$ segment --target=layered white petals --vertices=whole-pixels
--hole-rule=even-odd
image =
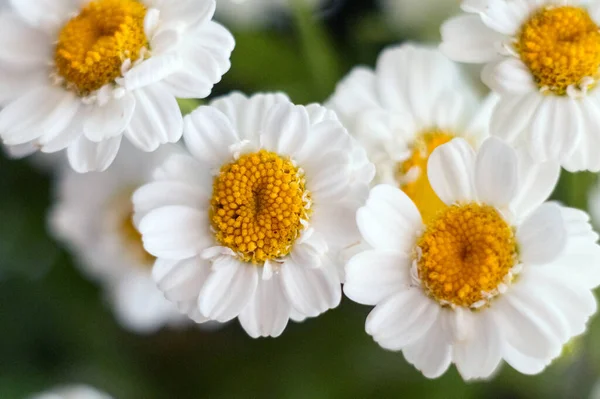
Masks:
[[[366,204],[357,214],[361,235],[374,249],[363,248],[346,263],[346,295],[355,302],[376,306],[367,318],[366,331],[385,349],[403,352],[406,359],[430,378],[440,377],[453,362],[464,380],[490,378],[503,359],[518,371],[527,374],[539,373],[561,353],[563,346],[586,329],[586,324],[598,308],[592,290],[600,284],[600,248],[586,212],[544,202],[556,185],[560,167],[555,163],[536,164],[524,150],[514,150],[494,137],[484,142],[476,153],[460,138],[438,147],[430,157],[428,166],[432,187],[438,196],[456,207],[475,203],[495,208],[515,233],[516,247],[514,265],[493,293],[483,293],[483,300],[467,306],[436,298],[436,293],[423,276],[419,264],[425,247],[417,247],[416,243],[429,226],[396,215],[411,215],[417,211],[410,200],[405,201],[401,190],[390,186],[373,188]],[[394,198],[395,207],[390,207],[381,198]],[[441,247],[451,244],[445,238]],[[434,246],[429,251],[442,250]]]
[[[235,43],[231,33],[211,20],[215,7],[215,1],[183,1],[177,4],[159,1],[149,1],[144,27],[152,52],[142,51],[143,56],[136,60],[125,59],[121,68],[121,76],[90,93],[79,93],[54,65],[54,52],[60,29],[88,3],[83,1],[61,0],[49,3],[25,0],[12,2],[12,12],[4,12],[0,16],[3,33],[0,39],[0,103],[7,106],[0,114],[0,138],[7,146],[30,144],[45,152],[56,152],[69,148],[68,156],[78,172],[105,170],[114,158],[123,134],[138,148],[147,152],[156,151],[159,146],[180,140],[183,130],[181,113],[175,97],[203,98],[209,95],[213,86],[230,67],[229,59]],[[71,122],[78,115],[77,124]]]
[[[475,153],[472,147],[463,139],[454,139],[446,145],[441,146],[435,149],[431,155],[428,162],[428,177],[432,187],[440,199],[448,205],[475,198],[474,181],[474,177]]]
[[[439,48],[453,60],[474,63],[484,63],[481,80],[502,97],[494,111],[490,127],[491,134],[500,138],[512,145],[526,148],[537,162],[557,162],[570,171],[590,170],[595,171],[600,170],[600,162],[590,149],[596,147],[599,142],[597,122],[598,94],[596,76],[581,76],[563,87],[547,87],[545,82],[535,77],[518,46],[523,26],[532,15],[540,10],[554,7],[571,6],[583,8],[594,20],[598,15],[598,7],[592,2],[570,2],[550,0],[527,1],[465,0],[461,6],[466,13],[453,18],[442,25],[442,43]],[[560,76],[550,77],[559,81]],[[553,51],[543,48],[538,51]]]
[[[417,208],[406,194],[389,185],[379,185],[372,189],[365,206],[359,209],[356,216],[358,227],[363,237],[373,248],[393,250],[409,254],[416,241],[418,232],[422,227],[421,217]]]
[[[318,105],[295,106],[282,94],[258,94],[249,98],[237,92],[192,111],[184,120],[184,140],[192,156],[176,155],[169,158],[154,173],[154,181],[138,189],[133,196],[136,221],[148,252],[158,257],[154,270],[154,278],[168,300],[178,303],[179,309],[198,322],[209,320],[225,322],[237,317],[250,337],[277,337],[282,333],[290,319],[297,321],[316,316],[338,305],[341,299],[341,278],[345,251],[361,242],[354,217],[356,210],[366,195],[373,170],[364,153],[351,138],[334,113]],[[235,162],[240,156],[262,150],[272,152],[291,161],[305,177],[307,193],[305,206],[311,209],[288,254],[259,263],[250,262],[237,246],[219,242],[211,218],[214,180],[225,165]]]

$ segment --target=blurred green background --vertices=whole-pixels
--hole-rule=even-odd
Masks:
[[[52,201],[52,171],[26,160],[15,161],[0,157],[0,399],[22,398],[59,384],[87,383],[120,399],[251,398],[305,399],[310,398],[588,398],[600,376],[600,320],[595,319],[587,335],[576,339],[565,349],[564,355],[539,376],[523,376],[506,366],[489,382],[464,383],[454,368],[441,378],[429,381],[403,360],[402,354],[383,351],[364,331],[364,321],[369,309],[345,300],[339,308],[301,324],[291,323],[279,339],[252,340],[234,321],[215,331],[203,331],[193,326],[177,330],[167,329],[150,336],[140,336],[124,331],[116,323],[97,286],[84,278],[73,265],[71,257],[46,234],[46,212]],[[232,59],[232,69],[215,89],[213,97],[236,89],[248,93],[271,90],[285,91],[296,103],[323,101],[330,95],[337,81],[358,63],[373,65],[380,50],[386,45],[407,40],[436,40],[439,21],[423,17],[425,22],[408,29],[401,20],[395,21],[371,0],[333,1],[316,12],[298,6],[291,14],[277,16],[271,25],[250,30],[233,30],[238,43]],[[572,175],[564,173],[553,197],[575,207],[586,208],[587,191],[597,178],[589,174]],[[193,109],[199,102],[181,102],[184,112]],[[434,9],[454,0],[435,0]],[[417,3],[424,0],[397,0]]]

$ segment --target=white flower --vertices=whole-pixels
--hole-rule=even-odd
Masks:
[[[216,17],[221,20],[229,26],[245,29],[264,27],[277,18],[278,14],[289,12],[293,2],[295,1],[300,5],[312,8],[317,6],[319,2],[323,2],[323,0],[269,0],[216,0],[217,5],[216,10]]]
[[[56,202],[50,215],[50,226],[53,233],[64,242],[78,259],[79,265],[86,274],[104,285],[107,297],[114,310],[118,320],[124,327],[142,333],[155,331],[166,324],[179,324],[188,319],[177,311],[176,307],[165,299],[153,280],[151,271],[155,259],[143,249],[142,240],[133,223],[133,207],[131,196],[136,188],[150,180],[152,170],[169,155],[180,151],[173,145],[168,145],[151,154],[147,154],[125,144],[112,166],[105,172],[82,175],[64,167],[56,182]]]
[[[59,387],[46,392],[34,395],[29,399],[110,399],[112,397],[91,387],[83,385],[73,385],[71,386]]]
[[[355,212],[368,193],[368,185],[374,174],[374,166],[367,161],[365,152],[354,143],[333,112],[318,105],[295,106],[283,94],[258,94],[248,98],[238,93],[233,93],[195,111],[185,118],[184,139],[192,156],[172,156],[155,174],[153,182],[142,187],[134,195],[135,216],[147,251],[158,258],[153,271],[156,282],[167,298],[177,303],[197,321],[210,319],[222,322],[238,317],[243,327],[252,337],[281,335],[290,318],[297,320],[315,316],[338,305],[341,298],[340,272],[344,262],[339,253],[361,240],[354,219]]]
[[[527,147],[533,159],[557,161],[569,171],[586,170],[600,171],[600,159],[595,152],[600,143],[600,121],[597,117],[600,107],[600,91],[598,87],[600,60],[600,1],[562,0],[464,0],[461,7],[468,13],[451,19],[442,26],[443,42],[440,47],[449,57],[457,61],[486,64],[481,76],[487,85],[500,94],[501,100],[495,109],[490,128],[492,134],[512,144]]]
[[[347,265],[344,293],[356,302],[376,306],[367,318],[366,331],[383,347],[390,350],[402,350],[405,358],[429,378],[441,376],[453,362],[464,379],[488,378],[503,359],[520,372],[530,374],[541,372],[561,351],[562,346],[575,336],[584,332],[588,319],[596,310],[596,301],[591,290],[600,283],[600,248],[596,243],[598,236],[592,230],[585,212],[545,201],[554,188],[560,172],[557,164],[536,164],[524,153],[518,153],[496,138],[485,140],[477,154],[463,139],[457,138],[435,150],[429,161],[429,176],[433,189],[448,207],[430,222],[424,224],[415,205],[400,189],[381,184],[373,189],[365,206],[357,211],[357,222],[363,238],[374,248],[356,255]]]
[[[208,96],[213,86],[230,67],[229,57],[234,45],[233,37],[226,29],[211,20],[215,6],[214,0],[181,0],[177,2],[162,0],[74,0],[32,1],[12,0],[12,10],[0,13],[0,24],[3,28],[0,40],[0,106],[6,106],[0,113],[0,137],[7,146],[23,145],[36,148],[43,152],[56,152],[66,148],[72,168],[80,172],[106,169],[116,156],[123,136],[141,150],[148,152],[155,150],[162,144],[178,141],[182,134],[182,117],[175,97],[202,98]]]
[[[434,38],[439,41],[439,25],[446,19],[459,11],[459,1],[455,0],[378,0],[382,8],[384,18],[386,19],[393,30],[407,34],[412,37],[417,36],[423,38]]]
[[[443,204],[430,187],[427,177],[427,160],[432,151],[438,146],[456,137],[464,137],[476,148],[488,134],[488,127],[492,109],[496,102],[496,96],[491,96],[482,104],[474,89],[461,73],[460,69],[436,50],[406,45],[402,45],[385,50],[379,57],[375,70],[359,66],[340,82],[328,104],[338,115],[348,130],[366,149],[369,157],[377,166],[377,182],[399,185],[417,205],[425,219],[434,215]]]

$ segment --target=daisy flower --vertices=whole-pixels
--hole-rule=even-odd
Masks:
[[[343,268],[342,250],[358,243],[361,239],[353,217],[361,202],[365,200],[374,171],[363,150],[355,144],[333,112],[318,105],[295,106],[283,94],[258,94],[251,97],[233,93],[195,111],[186,117],[183,137],[192,156],[172,156],[155,172],[154,181],[138,189],[134,195],[135,217],[147,251],[158,258],[153,271],[155,280],[167,298],[185,308],[196,321],[211,320],[225,322],[237,317],[249,336],[280,336],[290,318],[297,320],[316,316],[339,304],[341,297],[341,277],[339,268]]]
[[[437,148],[430,157],[428,173],[432,188],[448,206],[433,219],[424,223],[416,206],[404,192],[388,184],[373,187],[365,206],[359,209],[356,217],[361,234],[372,248],[356,255],[347,263],[344,293],[358,303],[376,306],[366,320],[366,331],[385,349],[403,352],[405,358],[428,378],[441,376],[453,362],[464,379],[488,378],[503,359],[522,374],[540,373],[560,352],[562,348],[571,338],[584,332],[588,319],[596,310],[596,301],[591,290],[600,283],[600,249],[585,212],[545,201],[555,187],[559,172],[558,164],[537,164],[524,152],[518,153],[495,137],[485,140],[477,154],[464,139],[458,138]]]
[[[64,166],[56,181],[56,198],[49,220],[52,234],[63,241],[76,257],[83,272],[92,279],[100,282],[120,324],[130,330],[141,333],[151,333],[168,324],[181,324],[188,319],[180,313],[173,304],[166,300],[153,281],[151,272],[155,259],[143,249],[141,237],[133,225],[133,207],[131,196],[135,189],[150,180],[152,170],[170,154],[180,152],[175,145],[168,145],[150,154],[144,153],[127,144],[122,149],[112,166],[106,172],[81,175]]]
[[[230,67],[229,57],[235,42],[227,30],[211,20],[215,7],[215,0],[182,0],[175,2],[160,0],[77,0],[34,1],[11,0],[12,8],[0,13],[0,24],[3,28],[0,44],[0,105],[5,107],[0,113],[0,137],[6,146],[24,145],[45,152],[56,152],[66,148],[70,164],[77,172],[102,171],[109,166],[118,152],[123,136],[142,151],[151,152],[163,144],[178,141],[182,134],[182,117],[175,98],[202,98],[208,96],[213,86]]]
[[[533,158],[539,161],[551,160],[557,162],[570,171],[586,170],[600,171],[600,159],[595,150],[600,144],[598,114],[600,107],[600,91],[598,87],[600,60],[600,2],[577,0],[463,0],[462,7],[467,13],[451,19],[442,26],[442,51],[456,61],[486,64],[482,73],[483,81],[502,96],[491,120],[491,134],[512,144],[526,147]]]
[[[339,84],[328,104],[338,115],[351,134],[362,144],[377,168],[377,182],[398,185],[417,205],[425,219],[434,215],[443,204],[431,188],[427,176],[427,160],[432,151],[438,146],[456,137],[463,137],[476,147],[488,134],[488,126],[492,108],[495,103],[495,96],[491,96],[484,102],[480,101],[475,90],[464,77],[458,67],[436,50],[408,45],[402,45],[385,50],[379,57],[374,71],[364,67],[356,67]]]
[[[31,399],[111,399],[111,396],[108,395],[86,385],[73,385],[53,389],[46,392],[40,393],[29,398]]]

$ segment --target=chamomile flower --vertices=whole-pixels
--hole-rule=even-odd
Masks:
[[[131,197],[135,189],[150,180],[152,170],[168,155],[182,151],[173,145],[168,145],[150,154],[142,152],[127,143],[108,170],[100,173],[79,174],[64,166],[56,182],[56,202],[50,214],[50,227],[55,236],[63,241],[76,257],[79,265],[85,274],[103,285],[108,301],[113,308],[118,320],[125,328],[141,333],[150,333],[167,324],[181,324],[188,319],[179,312],[173,304],[166,300],[153,281],[151,272],[155,259],[144,250],[141,237],[133,225],[133,207]]]
[[[427,177],[427,163],[429,155],[438,146],[456,137],[464,137],[475,147],[488,135],[488,126],[492,108],[495,103],[495,96],[491,96],[485,101],[480,101],[475,90],[462,75],[460,69],[436,50],[406,45],[402,45],[385,50],[379,57],[375,70],[358,67],[339,83],[335,92],[328,104],[339,116],[349,131],[366,149],[370,159],[377,165],[377,182],[397,185],[402,188],[417,205],[425,219],[434,215],[443,203],[432,190]]]
[[[600,249],[585,212],[545,201],[554,188],[560,171],[557,164],[537,164],[524,152],[518,153],[495,137],[485,140],[477,154],[464,139],[457,138],[437,148],[430,157],[428,173],[433,189],[448,206],[425,224],[416,206],[401,190],[389,185],[380,185],[373,188],[365,205],[357,213],[357,221],[362,237],[374,248],[355,255],[347,265],[344,293],[356,302],[376,306],[366,320],[366,331],[385,349],[403,352],[405,359],[430,378],[439,377],[453,362],[464,379],[488,378],[503,359],[518,371],[529,375],[540,372],[560,353],[562,348],[571,338],[584,332],[588,319],[596,310],[596,301],[591,290],[600,283]]]
[[[175,98],[204,98],[211,92],[213,86],[230,67],[229,57],[234,45],[233,37],[226,29],[211,20],[215,7],[215,0],[182,0],[175,2],[160,0],[79,0],[33,1],[11,0],[12,8],[0,13],[0,24],[3,28],[0,44],[0,106],[6,106],[0,112],[0,137],[6,146],[32,146],[43,152],[56,152],[66,148],[70,164],[77,172],[101,171],[109,166],[118,152],[123,136],[142,151],[151,152],[163,144],[178,141],[182,134],[182,117]]]
[[[539,0],[535,1],[517,0],[464,0],[461,7],[468,13],[451,19],[442,26],[442,50],[451,58],[457,61],[486,64],[481,76],[488,86],[499,93],[501,98],[492,118],[490,130],[492,134],[514,145],[525,146],[537,161],[549,160],[556,161],[570,171],[587,170],[600,171],[600,159],[595,150],[600,144],[598,113],[600,106],[600,91],[598,87],[600,60],[600,2],[579,0]]]
[[[283,94],[258,94],[251,97],[233,93],[195,111],[186,117],[183,137],[192,156],[172,156],[155,172],[154,181],[138,189],[134,195],[135,217],[147,251],[158,258],[153,270],[155,281],[168,299],[204,318],[224,322],[237,317],[243,327],[251,337],[280,335],[291,318],[295,320],[316,316],[339,304],[341,297],[341,251],[361,241],[353,215],[366,197],[374,171],[364,152],[348,134],[333,112],[318,105],[295,106]]]
[[[73,385],[71,386],[60,387],[30,397],[30,399],[110,399],[112,397],[91,387],[84,385]]]

